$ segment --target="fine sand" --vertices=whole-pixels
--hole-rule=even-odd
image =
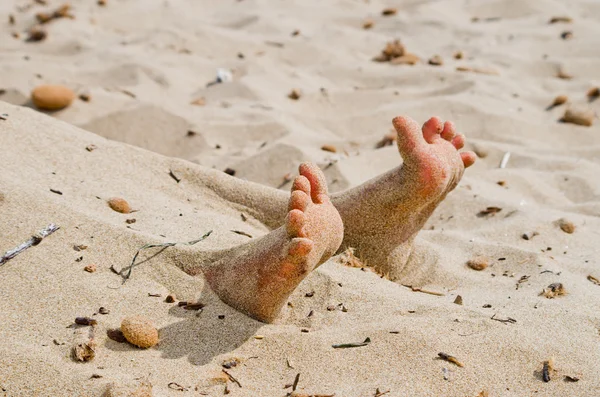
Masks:
[[[102,396],[112,384],[129,391],[106,394],[123,396],[140,386],[138,395],[171,396],[224,395],[275,397],[291,392],[296,374],[300,374],[295,394],[347,397],[391,396],[595,396],[600,388],[600,284],[600,173],[600,120],[588,127],[558,122],[567,108],[600,110],[600,100],[588,101],[586,91],[600,84],[600,4],[596,1],[378,1],[138,0],[72,1],[72,16],[45,23],[46,40],[26,43],[27,30],[35,24],[35,13],[58,9],[62,1],[8,0],[0,2],[0,255],[22,243],[52,222],[61,228],[0,267],[0,396]],[[265,325],[226,306],[205,285],[202,276],[191,277],[181,270],[196,261],[211,259],[211,251],[236,246],[275,228],[246,206],[226,201],[222,191],[243,190],[245,180],[288,191],[301,161],[312,161],[322,166],[332,192],[343,191],[401,163],[395,145],[375,149],[396,115],[407,115],[421,122],[434,115],[454,122],[480,157],[424,226],[408,264],[389,280],[365,268],[345,266],[347,256],[337,255],[308,276],[291,296],[277,323]],[[144,315],[159,329],[160,343],[147,351],[108,339],[106,331],[131,315]],[[78,99],[67,109],[45,115],[30,108],[29,91],[43,83],[66,85],[91,100]],[[90,362],[75,362],[70,349],[89,328],[71,325],[81,315],[95,318],[96,356]],[[371,60],[394,38],[422,60],[413,66]],[[212,234],[197,244],[142,250],[128,282],[110,269],[126,270],[137,250],[146,244],[192,241],[212,230]],[[113,196],[125,198],[136,212],[121,215],[105,203]],[[168,294],[205,305],[202,311],[188,310],[163,300]],[[551,283],[562,283],[567,293],[551,300],[539,294]],[[234,71],[232,81],[208,86],[220,67]],[[484,254],[490,265],[480,272],[469,268],[466,261]],[[543,362],[554,358],[549,383],[542,379]],[[361,347],[335,349],[333,345],[365,341],[372,341]],[[557,95],[568,95],[568,103],[547,109]],[[455,356],[464,367],[437,358],[440,352]],[[561,230],[559,218],[576,226],[573,234]],[[427,64],[435,54],[444,59],[441,67]],[[558,16],[569,16],[573,22],[548,23]],[[241,363],[226,370],[231,378],[221,370],[236,357]],[[396,15],[381,16],[385,7],[397,7]],[[505,153],[511,153],[505,168],[498,167]],[[335,146],[337,153],[320,149],[325,145]],[[228,167],[236,176],[222,178]],[[300,99],[287,98],[296,89]]]

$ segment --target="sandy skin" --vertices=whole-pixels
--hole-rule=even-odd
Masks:
[[[403,164],[354,188],[332,195],[331,200],[344,222],[344,239],[339,249],[354,247],[358,256],[372,266],[393,278],[405,265],[411,252],[413,240],[437,206],[457,185],[466,169],[476,161],[476,154],[470,151],[460,152],[465,143],[464,135],[457,133],[454,124],[449,121],[443,122],[437,117],[430,118],[422,127],[409,117],[397,117],[392,121],[397,133],[397,147],[403,159]],[[230,177],[219,171],[207,171],[203,178],[209,187],[226,200],[245,206],[252,215],[270,227],[278,227],[286,216],[288,196],[282,191]],[[240,189],[245,191],[242,199],[237,193]]]
[[[282,226],[266,235],[227,252],[225,256],[214,262],[207,265],[199,265],[201,269],[188,269],[192,274],[201,270],[212,289],[224,302],[258,320],[271,323],[277,316],[290,295],[306,275],[328,259],[338,250],[343,238],[343,224],[338,212],[330,201],[324,176],[319,168],[314,164],[306,163],[299,166],[300,175],[294,180],[288,202],[288,213]]]

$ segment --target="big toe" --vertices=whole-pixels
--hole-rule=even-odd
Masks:
[[[403,155],[405,155],[415,150],[418,145],[425,143],[421,131],[420,127],[416,121],[408,117],[399,116],[393,119],[392,123],[397,133],[397,144],[399,152]]]
[[[300,175],[304,177],[309,181],[310,185],[310,196],[314,203],[320,204],[328,200],[328,191],[326,181],[324,175],[318,166],[312,163],[302,163],[299,167]]]

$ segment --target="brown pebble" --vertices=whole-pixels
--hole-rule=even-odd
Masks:
[[[595,115],[592,109],[575,109],[571,108],[566,110],[561,120],[561,121],[566,123],[570,123],[583,126],[592,126],[594,121]]]
[[[13,14],[9,14],[8,20],[10,25],[14,25],[16,21],[15,18]]]
[[[552,17],[549,22],[550,24],[559,23],[559,22],[564,23],[570,23],[572,22],[572,18],[565,16],[558,16],[556,17]]]
[[[231,176],[235,176],[236,172],[237,171],[229,167],[224,170],[225,173]]]
[[[174,294],[170,294],[165,298],[165,302],[168,303],[174,303],[176,300],[176,298]]]
[[[119,343],[123,343],[127,342],[127,340],[121,330],[116,328],[114,329],[108,329],[107,331],[107,335],[110,339]]]
[[[141,348],[149,348],[157,344],[159,339],[158,331],[150,320],[142,316],[136,315],[135,316],[131,316],[124,319],[121,324],[121,330],[128,342]]]
[[[76,317],[74,322],[76,323],[74,324],[89,326],[93,326],[97,325],[97,321],[94,319],[87,317]]]
[[[67,87],[60,85],[42,85],[37,87],[32,91],[31,96],[32,101],[37,108],[45,110],[60,110],[70,105],[76,96],[73,91]]]
[[[382,10],[382,15],[385,16],[391,16],[396,14],[397,13],[397,9],[392,7],[389,7]]]
[[[573,34],[572,31],[565,31],[561,33],[561,38],[564,40],[568,40],[573,38]]]
[[[302,94],[298,91],[300,90],[293,89],[288,95],[288,99],[289,98],[293,100],[297,100],[300,99],[301,95]]]
[[[565,95],[558,95],[554,100],[551,105],[552,107],[559,106],[567,102],[568,101],[568,97]]]
[[[558,71],[556,77],[560,78],[561,79],[568,80],[573,78],[573,76],[565,71],[564,68],[560,67]]]
[[[454,58],[458,60],[462,59],[464,58],[464,54],[463,51],[459,51],[461,50],[454,52]]]
[[[374,21],[370,19],[368,19],[363,22],[363,29],[368,30],[366,29],[371,29],[374,25]]]
[[[490,260],[488,257],[482,256],[477,256],[477,257],[470,259],[467,263],[468,266],[473,269],[479,271],[486,269],[489,265]]]
[[[575,232],[576,227],[572,222],[565,219],[566,218],[561,218],[556,222],[560,229],[566,233],[571,234]]]
[[[44,40],[47,38],[47,33],[45,30],[38,26],[33,26],[28,32],[27,42],[36,42]]]
[[[391,64],[398,65],[414,65],[419,62],[420,62],[420,58],[416,55],[411,53],[406,53],[405,55],[395,58],[390,61]]]
[[[116,197],[114,197],[107,200],[109,207],[115,211],[120,213],[127,214],[131,212],[131,208],[129,204],[125,199]]]
[[[89,94],[87,93],[82,93],[79,95],[79,99],[85,102],[89,102],[91,98]]]
[[[459,305],[463,305],[463,301],[462,296],[458,295],[457,296],[453,303]]]
[[[136,218],[129,218],[131,219],[127,219],[124,221],[128,224],[132,224],[136,222]]]
[[[110,310],[104,307],[100,307],[98,310],[98,314],[99,313],[103,315],[106,315],[110,313]]]
[[[96,271],[97,269],[95,264],[92,264],[85,266],[84,269],[86,272],[92,273]]]
[[[443,59],[438,55],[434,55],[433,57],[429,59],[428,63],[431,65],[435,66],[439,66],[443,65]]]
[[[590,89],[586,94],[589,100],[592,101],[599,97],[600,97],[600,87],[594,87]]]
[[[335,146],[326,144],[321,147],[321,150],[333,153],[335,153],[337,152],[337,148]]]
[[[404,45],[398,40],[394,40],[389,42],[388,42],[384,48],[379,56],[373,59],[374,61],[383,62],[391,61],[391,60],[405,55],[406,51]]]
[[[98,0],[97,3],[100,6],[105,6],[107,5],[107,1],[105,0]]]
[[[86,146],[86,150],[90,152],[91,152],[96,149],[97,149],[97,146],[93,144],[89,144],[91,145]]]

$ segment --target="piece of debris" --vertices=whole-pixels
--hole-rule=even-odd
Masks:
[[[229,369],[235,367],[241,363],[241,360],[238,358],[234,358],[236,357],[229,359],[226,360],[221,364],[223,368]]]
[[[484,256],[477,256],[467,261],[467,266],[474,270],[480,271],[486,269],[489,265],[490,260],[488,257]]]
[[[373,61],[380,62],[388,62],[396,58],[402,57],[406,53],[404,45],[398,40],[393,40],[395,41],[388,42],[384,48],[379,56],[373,58]]]
[[[567,382],[577,382],[581,379],[579,377],[566,375],[565,374],[564,379]]]
[[[91,145],[86,146],[86,150],[89,152],[91,152],[95,150],[96,148],[97,150],[97,146],[93,144],[89,144]]]
[[[550,372],[553,368],[553,358],[549,358],[551,359],[543,362],[542,371],[542,378],[544,382],[548,382],[551,380],[550,373]]]
[[[463,300],[461,295],[457,295],[453,303],[459,305],[463,305]]]
[[[228,372],[224,369],[222,369],[222,372],[226,374],[230,381],[235,383],[239,386],[238,387],[242,388],[242,386],[240,382]]]
[[[59,229],[59,226],[52,223],[45,228],[17,247],[11,250],[5,252],[0,258],[0,265],[4,264],[9,260],[13,258],[25,250],[31,247],[39,244],[45,238]]]
[[[368,19],[364,21],[362,27],[366,30],[371,29],[374,25],[374,21],[372,19]]]
[[[441,352],[439,352],[437,356],[444,360],[452,363],[460,367],[464,367],[464,364],[457,359],[455,357],[445,353]]]
[[[182,307],[186,310],[200,310],[204,308],[205,306],[205,304],[198,302],[190,303],[192,302],[186,302],[186,304]]]
[[[383,9],[381,13],[384,16],[389,16],[396,15],[397,11],[397,9],[392,7],[388,7],[388,8]]]
[[[591,275],[588,275],[587,278],[589,281],[595,284],[600,286],[600,279],[597,278]]]
[[[532,231],[534,232],[530,232],[522,234],[522,239],[526,240],[530,240],[534,237],[540,234],[536,231]]]
[[[427,61],[431,65],[435,66],[439,66],[443,65],[443,60],[440,55],[435,55]]]
[[[568,101],[568,97],[565,95],[559,95],[554,99],[552,103],[547,109],[548,110],[549,110],[557,106],[559,106],[567,102]]]
[[[50,188],[50,190],[49,188],[50,192],[60,195],[63,195],[62,191],[58,191],[60,190]]]
[[[136,219],[134,218],[129,218],[131,219],[126,219],[125,221],[127,224],[131,224],[136,223]]]
[[[148,348],[157,344],[159,339],[158,331],[150,320],[140,315],[133,315],[135,316],[126,317],[121,323],[121,330],[128,342],[141,348]]]
[[[337,152],[337,148],[335,146],[327,144],[326,144],[321,147],[321,150],[333,153],[335,153]]]
[[[39,109],[53,111],[64,109],[70,105],[75,98],[75,93],[68,87],[61,85],[51,85],[47,84],[45,85],[41,85],[34,88],[31,93],[31,99],[34,105]]]
[[[231,168],[227,168],[223,171],[227,174],[231,176],[235,176],[236,172],[237,171]]]
[[[406,285],[402,284],[403,286],[411,289],[411,291],[415,292],[419,292],[431,295],[438,296],[445,296],[445,294],[439,292],[427,290],[419,287],[415,287],[411,285]]]
[[[335,344],[331,346],[336,349],[341,348],[350,348],[367,346],[371,341],[369,337],[367,337],[363,342]]]
[[[175,173],[171,168],[169,171],[169,176],[170,176],[178,183],[183,179]]]
[[[485,209],[480,211],[477,215],[479,217],[486,217],[493,216],[499,212],[502,211],[502,208],[493,206],[490,206]]]
[[[586,95],[589,101],[591,102],[600,97],[600,87],[593,87],[587,91]]]
[[[98,313],[104,315],[106,315],[110,313],[110,310],[104,307],[100,307],[98,310]]]
[[[201,97],[191,101],[190,104],[192,105],[201,106],[205,106],[206,102],[205,98]],[[188,135],[189,137],[189,133],[188,131]]]
[[[70,4],[66,3],[61,6],[51,13],[40,12],[35,15],[37,20],[42,24],[48,23],[54,19],[65,18],[69,18],[73,19],[75,17],[69,13],[70,9]]]
[[[293,100],[297,100],[301,98],[301,93],[299,90],[295,89],[294,89],[288,94],[288,98]]]
[[[394,131],[388,133],[376,144],[375,148],[381,148],[387,146],[393,145],[396,142],[397,138],[397,133]]]
[[[517,280],[516,286],[516,290],[518,290],[521,284],[529,280],[530,276],[528,275],[522,275],[518,281]]]
[[[511,156],[511,152],[508,152],[504,153],[503,157],[499,165],[499,168],[502,169],[506,168],[506,167]]]
[[[571,108],[566,110],[561,120],[559,120],[565,123],[570,123],[583,126],[592,126],[595,116],[593,109],[575,109]]]
[[[566,80],[572,79],[573,77],[571,74],[567,73],[563,67],[560,67],[557,72],[557,73],[556,77]]]
[[[573,32],[571,31],[563,31],[560,36],[563,40],[568,40],[573,38]]]
[[[176,300],[176,298],[174,294],[170,294],[165,298],[165,302],[168,303],[174,303]]]
[[[37,42],[45,40],[47,37],[47,32],[42,28],[38,26],[35,26],[30,29],[29,28],[28,35],[26,41],[29,42]]]
[[[417,55],[410,53],[406,53],[406,54],[399,57],[397,57],[391,60],[390,63],[394,65],[414,65],[420,62],[421,60]]]
[[[117,197],[114,197],[107,200],[107,204],[108,204],[110,208],[117,212],[125,214],[131,213],[131,208],[129,204],[125,199]]]
[[[76,325],[93,326],[97,325],[97,321],[94,319],[87,317],[76,317],[74,321]]]
[[[79,99],[85,102],[89,102],[91,99],[91,97],[89,93],[83,93],[79,94]]]
[[[516,319],[509,317],[508,317],[505,319],[495,318],[496,314],[495,314],[489,319],[500,322],[507,324],[505,323],[516,323],[517,321]]]
[[[550,24],[559,23],[570,23],[572,22],[572,18],[565,16],[555,16],[557,17],[552,17],[549,22]]]
[[[463,66],[458,66],[457,65],[456,70],[460,72],[471,72],[479,74],[494,75],[498,75],[499,73],[495,70],[488,68],[482,68]]]
[[[250,238],[254,237],[252,235],[246,232],[239,230],[231,230],[231,232],[247,237]]]
[[[571,221],[567,220],[564,218],[560,218],[560,219],[556,221],[556,223],[560,228],[563,232],[570,234],[574,233],[576,226]]]
[[[455,60],[456,59],[459,60],[464,58],[464,52],[460,50],[458,51],[456,51],[453,56]]]
[[[207,87],[209,87],[216,84],[224,83],[233,81],[233,75],[231,71],[223,68],[218,68],[216,73],[217,75],[215,80],[207,84]]]
[[[93,360],[95,356],[97,346],[94,340],[95,327],[91,327],[84,329],[79,329],[75,331],[76,337],[71,349],[72,358],[77,361],[85,362]]]
[[[96,271],[97,269],[95,264],[92,264],[85,266],[84,269],[86,272],[92,273]]]
[[[566,295],[566,290],[563,285],[562,283],[552,283],[539,294],[549,299],[552,299],[558,296]]]

